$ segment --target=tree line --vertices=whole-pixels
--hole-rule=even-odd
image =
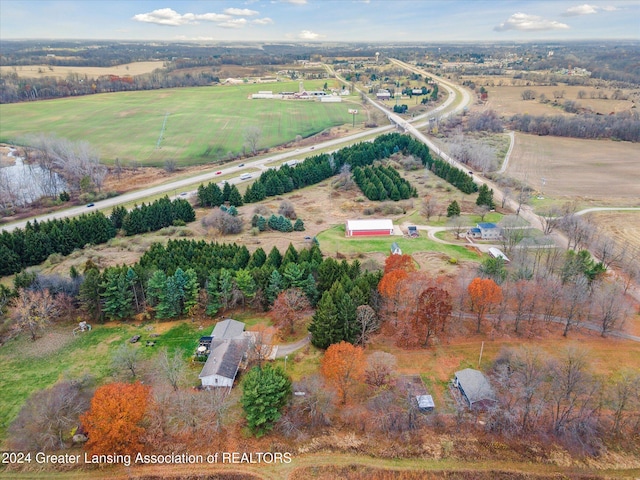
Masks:
[[[373,142],[365,142],[343,148],[331,154],[322,154],[310,157],[294,166],[284,165],[277,169],[271,169],[263,172],[257,180],[247,188],[244,197],[244,203],[258,202],[268,197],[280,195],[298,189],[319,183],[339,173],[345,165],[349,165],[353,168],[371,166],[375,161],[388,158],[393,154],[400,152],[404,155],[411,155],[419,159],[424,166],[465,193],[477,192],[477,186],[469,176],[464,172],[442,160],[432,158],[427,146],[409,136],[395,133],[378,136]]]
[[[238,306],[267,309],[274,304],[281,293],[291,289],[299,289],[311,306],[315,306],[319,298],[339,280],[348,286],[348,292],[357,285],[360,291],[354,308],[369,301],[379,279],[378,275],[361,271],[358,261],[351,264],[323,258],[317,245],[297,251],[291,244],[283,254],[275,247],[267,254],[261,247],[250,254],[245,246],[188,240],[170,240],[166,245],[154,244],[135,265],[105,268],[102,272],[92,264],[86,265],[78,297],[81,307],[95,319],[125,319],[150,308],[158,318],[172,318],[193,313],[192,309],[199,305],[210,315]]]
[[[566,116],[554,115],[554,116],[522,114],[515,115],[508,121],[512,129],[531,134],[593,139],[605,138],[636,142],[640,141],[640,118],[639,113],[635,112],[622,112],[609,115],[602,115],[587,113],[575,116]]]
[[[156,230],[180,222],[190,222],[195,220],[195,213],[189,202],[183,199],[170,200],[167,196],[148,204],[144,204],[128,212],[124,207],[115,207],[109,219],[102,212],[94,212],[73,218],[54,219],[43,222],[27,222],[25,229],[17,228],[11,232],[3,230],[0,236],[0,276],[12,275],[27,267],[40,264],[52,254],[68,255],[75,249],[83,248],[86,244],[99,245],[116,236],[118,230],[122,228],[127,236]]]

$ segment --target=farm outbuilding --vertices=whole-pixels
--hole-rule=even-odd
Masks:
[[[365,220],[347,220],[346,224],[345,233],[347,237],[356,236],[378,236],[393,235],[394,231],[393,222],[389,219],[367,219]]]
[[[485,408],[496,402],[496,399],[494,391],[485,375],[479,371],[471,368],[467,368],[455,373],[455,377],[453,383],[458,389],[469,407],[470,408],[478,407]]]

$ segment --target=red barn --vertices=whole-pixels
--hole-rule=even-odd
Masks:
[[[347,237],[356,236],[384,236],[393,235],[394,231],[393,222],[389,219],[368,219],[364,220],[347,220],[345,231]]]

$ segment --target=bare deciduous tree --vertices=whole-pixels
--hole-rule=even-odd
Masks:
[[[397,365],[397,360],[395,356],[389,353],[380,351],[376,351],[367,358],[367,365],[365,369],[365,383],[373,387],[378,388],[391,385],[393,382],[395,374],[395,369]]]
[[[129,343],[125,343],[118,347],[115,351],[112,358],[112,366],[115,371],[120,372],[129,372],[132,378],[134,379],[138,376],[141,359],[140,350],[141,349],[136,346]]]
[[[261,139],[262,135],[262,129],[257,126],[250,126],[245,129],[243,134],[244,142],[245,147],[249,149],[251,153],[255,155],[258,149],[258,145]]]
[[[359,335],[356,344],[364,346],[368,342],[370,335],[378,330],[380,326],[380,319],[373,308],[368,305],[359,305],[356,310],[356,322],[359,328]]]
[[[177,391],[184,382],[186,378],[187,367],[183,357],[183,351],[179,349],[175,350],[172,356],[169,354],[167,348],[162,348],[155,360],[156,369],[159,376],[169,383],[173,390]]]
[[[58,304],[48,290],[33,291],[29,290],[21,289],[13,302],[12,316],[16,328],[20,331],[29,331],[32,341],[35,341],[38,335],[58,314]]]

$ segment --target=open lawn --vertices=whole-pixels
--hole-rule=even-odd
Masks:
[[[619,142],[607,140],[591,140],[532,135],[517,133],[514,147],[506,174],[527,183],[538,192],[542,191],[544,195],[558,198],[565,202],[573,198],[580,203],[597,202],[597,206],[640,206],[640,171],[638,167],[638,145],[630,142]],[[543,188],[542,178],[546,180]]]
[[[294,140],[297,135],[307,137],[334,126],[350,123],[352,119],[345,104],[308,101],[252,100],[248,97],[259,90],[298,91],[297,82],[280,82],[271,84],[219,86],[116,93],[16,104],[0,105],[0,142],[14,143],[26,135],[46,133],[76,141],[87,141],[97,150],[104,162],[111,163],[117,158],[122,162],[161,166],[169,159],[182,166],[213,162],[242,152],[245,133],[249,127],[259,127],[261,134],[257,148],[269,148]],[[309,89],[322,89],[323,81],[305,81],[305,87]]]
[[[442,253],[452,258],[460,260],[478,260],[478,254],[463,247],[443,244],[429,240],[424,232],[420,232],[421,236],[416,239],[397,236],[369,237],[345,237],[345,225],[337,225],[323,232],[317,237],[322,250],[329,253],[336,252],[343,254],[378,252],[388,252],[392,243],[396,242],[402,250],[403,254],[413,255],[417,253],[426,251]]]
[[[186,358],[193,352],[202,333],[196,323],[172,322],[156,322],[138,326],[126,323],[94,324],[92,330],[75,336],[71,333],[76,324],[58,325],[50,328],[34,342],[25,334],[19,336],[0,347],[0,439],[5,440],[8,426],[15,417],[23,404],[32,393],[51,386],[60,380],[77,378],[91,374],[100,384],[112,377],[111,357],[115,349],[134,335],[139,334],[143,338],[134,346],[141,349],[143,358],[151,358],[160,348],[165,347],[171,352],[177,349],[183,350]],[[146,347],[146,340],[156,341],[155,347]],[[211,326],[206,326],[202,331],[210,331]],[[158,337],[150,337],[153,333]]]

